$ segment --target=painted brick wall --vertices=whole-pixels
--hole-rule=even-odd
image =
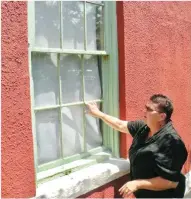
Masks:
[[[20,2],[18,1],[12,2],[5,1],[1,3],[1,24],[2,30],[1,34],[2,44],[2,78],[1,82],[2,88],[2,135],[1,139],[2,159],[2,169],[1,167],[2,175],[2,198],[25,198],[35,196],[35,184],[33,154],[33,149],[31,123],[30,96],[28,57],[28,44],[27,21],[27,2]]]

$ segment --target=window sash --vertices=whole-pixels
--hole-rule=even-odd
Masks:
[[[82,3],[83,3],[83,10],[84,14],[83,18],[84,30],[83,34],[84,40],[84,50],[74,50],[68,49],[64,47],[63,30],[63,8],[62,10],[63,5],[62,1],[58,1],[59,3],[59,7],[60,29],[60,48],[46,48],[36,47],[35,44],[35,23],[31,23],[30,26],[29,30],[30,38],[30,50],[36,52],[51,52],[64,53],[64,52],[68,54],[69,53],[76,54],[74,53],[83,54],[100,54],[100,55],[105,54],[107,53],[103,50],[87,50],[87,18],[86,13],[87,3],[90,4],[100,6],[105,10],[105,4],[88,1],[78,1]],[[30,5],[28,10],[30,10],[29,13],[28,21],[30,22],[35,21],[35,1],[31,2],[28,2],[28,5]],[[104,29],[104,42],[103,46],[105,50],[106,49],[105,38],[105,26]],[[104,19],[104,27],[106,21]]]
[[[39,48],[33,47],[35,23],[34,22],[34,2],[30,1],[32,2],[28,2],[28,13],[29,35],[29,59],[30,77],[32,76],[32,71],[31,56],[32,52],[54,52],[60,54],[64,53],[65,54],[98,55],[102,56],[103,60],[102,67],[104,77],[103,78],[103,99],[93,100],[94,101],[103,103],[103,111],[114,116],[118,117],[118,62],[117,47],[116,8],[116,2],[105,2],[104,9],[104,22],[105,26],[104,37],[104,42],[105,50],[103,51],[76,50],[72,50],[51,48]],[[85,104],[83,102],[64,104],[60,105],[51,107],[34,107],[34,99],[33,82],[30,78],[31,105],[32,119],[32,127],[34,143],[35,167],[37,173],[50,168],[76,160],[86,157],[87,153],[80,154],[65,158],[61,160],[57,160],[43,165],[37,166],[37,151],[35,125],[35,111],[44,110],[65,106],[69,106]],[[106,148],[111,150],[113,155],[119,157],[119,136],[114,129],[109,128],[107,125],[103,124],[103,147],[99,147],[89,151],[94,151],[105,150]]]

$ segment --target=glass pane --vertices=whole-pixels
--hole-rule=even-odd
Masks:
[[[101,121],[97,118],[95,118],[87,114],[85,115],[86,121],[86,135],[87,149],[89,150],[93,148],[95,148],[102,145],[102,136],[100,128],[101,126]],[[98,103],[98,107],[100,108],[100,106]]]
[[[84,67],[85,88],[85,100],[91,100],[100,99],[102,98],[101,81],[101,60],[98,56],[88,55],[90,56],[85,56]]]
[[[49,162],[57,159],[60,158],[60,152],[59,135],[60,127],[59,123],[58,110],[47,110],[45,111],[41,111],[36,113],[36,132],[37,138],[38,164],[41,164]]]
[[[61,76],[62,94],[62,103],[70,103],[74,102],[81,101],[82,97],[81,91],[82,87],[81,82],[81,60],[80,56],[76,55],[61,55],[60,59],[62,60],[60,61],[61,67],[61,71],[60,69]]]
[[[55,48],[59,48],[60,46],[60,25],[59,6],[60,2],[58,1],[35,1],[35,46],[38,47]]]
[[[78,154],[82,152],[83,140],[83,116],[82,107],[80,106],[72,106],[70,107],[63,107],[62,110],[62,115],[63,137],[63,141],[64,145],[63,146],[64,156],[72,156],[70,155]]]
[[[84,7],[82,2],[70,1],[64,1],[63,3],[62,1],[63,8],[62,13],[63,11],[63,45],[64,49],[84,49],[84,19],[83,21],[84,15]]]
[[[87,22],[87,49],[90,50],[103,50],[104,48],[104,38],[103,21],[103,8],[102,6],[98,6],[93,4],[87,3],[87,10],[86,14]]]
[[[43,53],[32,53],[32,70],[34,89],[34,98],[35,106],[43,106],[54,105],[58,104],[59,98],[59,93],[57,69],[57,58],[56,54],[52,53],[51,54]]]

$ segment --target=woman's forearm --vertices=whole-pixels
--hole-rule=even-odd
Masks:
[[[124,121],[112,116],[106,114],[100,111],[99,115],[97,116],[101,119],[107,124],[111,127],[118,131],[126,133],[128,133],[127,125],[127,121]]]
[[[163,190],[176,188],[178,184],[178,182],[175,182],[167,180],[161,177],[154,177],[156,178],[146,179],[135,180],[137,183],[138,189],[144,189],[156,191],[161,191]]]
[[[101,119],[107,124],[111,127],[118,131],[126,133],[129,133],[127,126],[127,121],[124,121],[112,116],[108,115],[104,113],[99,110],[96,102],[88,102],[90,103],[86,103],[86,104],[88,108],[89,109],[85,112],[88,113],[93,116]]]

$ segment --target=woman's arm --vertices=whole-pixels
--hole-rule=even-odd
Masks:
[[[155,191],[160,191],[169,189],[173,189],[177,187],[178,183],[179,182],[175,182],[167,180],[161,177],[154,177],[156,178],[147,179],[143,179],[130,181],[123,185],[119,190],[120,194],[124,196],[122,197],[126,197],[136,191],[140,189],[152,190]]]
[[[125,133],[129,133],[127,126],[127,123],[129,122],[121,120],[115,117],[108,115],[104,113],[99,110],[97,104],[94,102],[92,102],[90,103],[85,104],[87,105],[88,109],[87,113],[95,117],[97,117],[101,119],[107,124],[111,127],[118,131]]]
[[[178,184],[178,182],[176,182],[170,181],[161,177],[157,177],[149,179],[137,180],[138,188],[139,189],[144,189],[158,191],[169,189],[176,188]]]

